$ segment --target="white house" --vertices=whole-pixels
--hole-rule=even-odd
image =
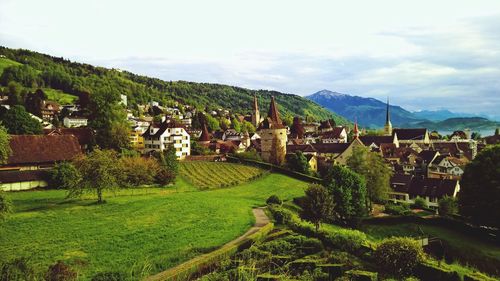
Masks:
[[[190,136],[185,129],[184,125],[181,124],[174,120],[167,120],[159,124],[155,123],[151,124],[143,135],[145,148],[144,149],[144,153],[148,153],[154,151],[164,151],[170,144],[175,148],[177,157],[182,159],[190,155]]]
[[[83,127],[87,126],[88,120],[87,118],[79,117],[65,117],[63,120],[63,122],[64,126],[68,128],[77,127]]]

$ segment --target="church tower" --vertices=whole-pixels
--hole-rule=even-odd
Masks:
[[[390,136],[391,134],[392,136],[392,125],[390,119],[389,99],[390,98],[387,98],[387,102],[386,117],[386,122],[384,126],[384,135]]]
[[[260,114],[258,106],[257,98],[255,94],[254,96],[253,108],[252,117],[252,124],[256,127],[254,128],[258,128],[260,123]]]
[[[268,115],[260,125],[258,128],[258,133],[261,138],[261,156],[263,160],[276,165],[282,165],[286,154],[287,134],[287,130],[282,121],[279,114],[277,105],[274,97],[271,97],[271,101]]]

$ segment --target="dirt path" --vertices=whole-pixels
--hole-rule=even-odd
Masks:
[[[255,217],[255,222],[254,226],[250,228],[247,232],[235,239],[227,243],[220,248],[224,247],[236,245],[241,242],[246,238],[260,230],[263,226],[264,227],[271,221],[265,213],[264,208],[253,208],[252,211]],[[172,276],[172,272],[175,272],[182,268],[187,264],[192,263],[196,260],[203,260],[205,256],[211,255],[208,253],[196,257],[181,264],[167,270],[151,276],[145,279],[147,281],[168,280],[172,279],[169,277]]]

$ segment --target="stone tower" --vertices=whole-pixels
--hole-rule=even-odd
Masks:
[[[283,164],[286,153],[287,135],[287,130],[281,121],[275,99],[272,96],[268,115],[260,125],[258,128],[258,133],[261,138],[261,156],[263,160],[278,165]]]
[[[384,135],[390,136],[391,134],[392,136],[392,125],[390,119],[389,98],[388,100],[387,98],[386,118],[386,122],[384,126]]]
[[[256,127],[254,128],[258,128],[260,123],[260,114],[258,106],[258,103],[256,95],[254,95],[253,109],[252,116],[252,124]]]

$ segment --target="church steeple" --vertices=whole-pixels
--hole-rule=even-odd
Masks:
[[[252,120],[253,125],[257,128],[259,126],[260,120],[260,114],[258,106],[258,103],[256,95],[254,95],[253,105]]]
[[[281,125],[282,123],[281,119],[280,118],[279,113],[275,100],[274,96],[272,96],[271,99],[270,107],[269,109],[268,116],[271,120],[274,125]]]
[[[353,134],[354,138],[358,138],[359,136],[359,131],[357,122],[357,118],[356,117],[353,130]]]
[[[389,98],[387,98],[386,118],[386,122],[384,128],[384,134],[387,135],[392,135],[392,125],[390,119],[390,113]]]

